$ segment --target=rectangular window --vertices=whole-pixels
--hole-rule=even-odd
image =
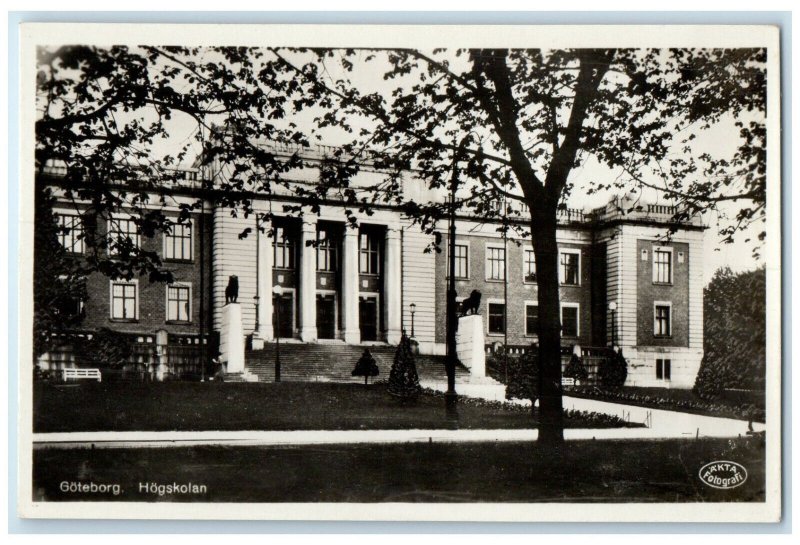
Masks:
[[[191,322],[191,288],[187,285],[167,285],[167,321],[174,322]]]
[[[526,305],[525,314],[526,331],[526,335],[538,335],[538,323],[539,319],[538,312],[538,305]]]
[[[164,233],[164,255],[165,259],[180,260],[184,260],[188,261],[192,260],[192,226],[190,222],[189,224],[173,224],[168,231]]]
[[[128,247],[137,248],[140,246],[140,236],[138,227],[133,219],[123,219],[115,218],[110,221],[109,232],[109,249],[111,254],[119,254],[122,248]]]
[[[660,380],[671,380],[671,359],[662,359],[658,358],[660,359],[656,359],[656,378]]]
[[[672,252],[666,249],[657,248],[653,250],[653,282],[667,284],[672,282]]]
[[[561,310],[561,326],[562,336],[567,337],[577,337],[579,334],[579,307],[576,305],[562,305]]]
[[[379,246],[375,236],[367,233],[362,233],[360,236],[360,250],[359,269],[361,274],[370,274],[375,275],[379,274]]]
[[[655,306],[655,315],[654,332],[655,336],[661,336],[665,337],[671,335],[671,305],[665,304],[657,304]]]
[[[84,253],[83,228],[82,219],[79,215],[58,214],[57,217],[58,237],[60,243],[69,253],[80,254]]]
[[[580,271],[580,267],[579,260],[581,255],[577,252],[560,252],[560,281],[562,285],[579,285]]]
[[[469,277],[468,245],[464,245],[454,244],[455,278],[460,279],[468,279]],[[447,271],[447,275],[449,275],[449,259],[446,264]]]
[[[487,247],[487,274],[486,276],[487,280],[505,280],[505,248]]]
[[[294,241],[287,229],[277,226],[274,230],[274,263],[273,267],[276,269],[286,269],[290,270],[294,269],[294,257],[295,253],[294,246]]]
[[[488,303],[488,323],[489,333],[498,334],[503,334],[505,331],[505,305],[498,303]]]
[[[335,242],[330,239],[330,234],[327,230],[321,229],[318,232],[318,242],[316,251],[317,265],[317,271],[321,271],[332,272],[336,271],[336,267],[337,259],[336,254],[337,250]]]
[[[111,319],[124,320],[136,320],[138,317],[138,287],[136,282],[111,282]]]
[[[525,250],[523,260],[523,278],[525,283],[536,283],[537,279],[536,264],[535,255],[533,250]]]

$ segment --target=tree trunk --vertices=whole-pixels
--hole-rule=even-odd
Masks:
[[[532,236],[537,272],[539,317],[538,328],[539,354],[539,443],[563,443],[563,415],[561,377],[561,335],[558,260],[558,249],[556,239],[556,229],[557,225],[555,205],[545,208],[539,203],[535,203],[542,210],[534,215],[532,223]],[[536,210],[532,202],[531,209]]]

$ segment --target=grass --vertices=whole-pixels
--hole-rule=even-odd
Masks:
[[[200,447],[149,449],[47,449],[34,451],[33,493],[35,500],[54,501],[297,502],[747,502],[765,501],[764,443],[755,439],[722,440],[716,439],[654,441],[568,441],[560,452],[531,443],[431,443],[309,446],[295,447]],[[700,481],[697,473],[704,464],[717,460],[734,460],[744,465],[749,475],[742,487],[726,490],[711,489]],[[139,491],[139,483],[195,483],[207,486],[206,493],[162,496]],[[60,482],[119,483],[121,494],[71,494],[60,491]]]
[[[672,410],[703,415],[743,419],[752,417],[755,421],[764,422],[764,412],[765,404],[764,393],[737,396],[735,392],[724,393],[713,401],[703,400],[690,389],[673,389],[650,387],[635,387],[627,386],[622,388],[616,393],[607,391],[591,386],[567,388],[564,395],[594,399],[605,400],[650,408]]]
[[[459,404],[457,422],[446,418],[443,397],[430,393],[423,394],[414,402],[403,402],[389,395],[384,384],[288,383],[206,383],[184,382],[147,383],[135,382],[86,382],[67,384],[39,382],[34,385],[34,432],[112,431],[295,430],[410,429],[516,429],[537,427],[528,408],[495,402],[484,402],[462,398]],[[630,424],[606,416],[568,413],[565,427],[617,427]]]

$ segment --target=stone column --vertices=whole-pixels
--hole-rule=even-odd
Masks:
[[[316,242],[316,218],[305,218],[303,222],[300,244],[301,248],[299,292],[299,301],[301,318],[300,329],[300,339],[304,342],[313,342],[317,340],[316,314],[316,248],[308,243]]]
[[[254,350],[263,349],[265,341],[271,341],[273,337],[273,296],[272,292],[273,282],[273,263],[274,259],[273,238],[269,236],[271,222],[265,221],[263,225],[264,232],[257,233],[258,241],[258,274],[257,278],[259,299],[258,316],[258,328],[254,332],[252,340],[252,346]]]
[[[402,332],[401,318],[402,320],[401,295],[401,243],[400,230],[395,227],[389,226],[386,231],[384,259],[384,313],[386,329],[386,341],[390,344],[399,344]]]
[[[358,344],[360,340],[359,311],[359,267],[358,240],[359,234],[358,230],[345,227],[342,248],[342,293],[343,335],[344,341],[349,344]]]

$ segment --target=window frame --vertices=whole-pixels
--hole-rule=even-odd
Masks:
[[[667,382],[671,382],[671,358],[656,358],[655,362],[656,380]]]
[[[58,233],[57,234],[59,242],[66,252],[73,255],[81,255],[85,254],[85,244],[83,236],[76,240],[76,229],[74,224],[76,220],[79,224],[77,230],[82,236],[84,232],[84,226],[83,217],[78,211],[54,208],[53,213],[56,217]],[[73,225],[69,227],[70,233],[61,232],[65,227],[62,223],[62,218],[73,218]],[[72,246],[68,248],[65,243],[66,236],[70,238],[72,242]],[[80,246],[79,250],[75,249],[76,245]]]
[[[538,274],[537,267],[534,250],[532,249],[523,248],[522,264],[523,264],[522,270],[523,282],[524,284],[535,285],[538,283]],[[534,274],[534,279],[530,281],[527,277],[528,267],[529,262],[527,260],[528,253],[533,256]]]
[[[194,259],[194,223],[193,219],[189,219],[188,222],[180,223],[174,222],[171,228],[180,227],[182,230],[189,229],[189,256],[188,258],[182,255],[181,257],[169,256],[167,251],[169,239],[173,239],[172,247],[175,248],[175,239],[180,239],[181,255],[183,248],[183,242],[186,238],[184,230],[184,235],[177,237],[172,233],[165,231],[163,238],[163,245],[162,247],[164,259],[169,261],[188,262],[192,262]]]
[[[139,306],[140,302],[139,291],[139,284],[138,279],[134,279],[130,280],[109,280],[109,320],[115,322],[137,322],[139,319]],[[129,286],[134,286],[134,317],[114,317],[114,288],[116,285]],[[124,308],[124,302],[126,298],[123,293],[123,310]]]
[[[141,239],[142,235],[139,231],[139,227],[135,222],[135,217],[130,215],[115,215],[108,221],[106,237],[109,237],[115,233],[118,235],[113,240],[109,240],[108,253],[111,256],[115,256],[119,255],[119,251],[111,245],[113,244],[117,244],[119,239],[119,235],[124,233],[115,228],[119,226],[119,222],[126,222],[129,226],[131,222],[136,229],[136,233],[124,232],[125,235],[132,239],[132,243],[135,248],[141,249]]]
[[[672,309],[672,302],[668,301],[654,301],[653,306],[653,336],[656,338],[671,338],[673,330]],[[658,333],[659,318],[658,311],[659,307],[664,307],[668,309],[667,320],[668,332],[665,334]]]
[[[503,301],[493,299],[488,301],[487,302],[486,312],[487,320],[486,319],[487,325],[486,324],[487,335],[494,336],[504,336],[506,333],[508,324],[507,317],[507,306]],[[503,320],[503,331],[492,331],[492,318],[491,307],[495,305],[503,307],[503,312],[502,316]]]
[[[560,305],[560,311],[561,335],[562,337],[575,338],[580,338],[580,303],[570,302],[561,302]],[[564,333],[564,308],[574,308],[576,312],[576,320],[575,335],[569,335]]]
[[[331,230],[326,228],[317,228],[317,245],[315,249],[316,257],[316,271],[332,273],[337,272],[338,266],[338,250],[339,246],[331,239]],[[328,264],[326,268],[320,268],[320,259],[321,255],[325,255],[325,260]],[[320,238],[320,233],[325,233],[325,238]]]
[[[294,271],[296,268],[296,242],[295,238],[291,236],[291,230],[285,226],[279,225],[274,227],[273,232],[273,270]],[[284,259],[288,255],[290,267],[285,266]],[[278,254],[280,248],[282,260],[280,260],[283,265],[279,265]],[[287,238],[287,233],[290,234]],[[281,235],[279,239],[279,232]]]
[[[380,242],[375,233],[368,232],[359,232],[358,261],[358,269],[360,275],[377,276],[381,275],[381,263]],[[367,271],[362,269],[362,257],[366,255]],[[362,245],[364,238],[367,242],[366,246]],[[373,271],[373,255],[375,267]]]
[[[165,323],[173,323],[188,324],[192,323],[192,284],[189,282],[174,282],[174,283],[166,285],[165,296]],[[170,289],[185,289],[188,291],[187,306],[187,319],[183,320],[179,318],[170,318]]]
[[[582,251],[578,248],[559,248],[559,286],[581,286]],[[566,283],[566,276],[564,273],[564,265],[561,258],[565,255],[573,255],[577,256],[576,271],[576,283]]]
[[[469,241],[463,241],[457,240],[455,244],[456,248],[460,247],[465,249],[465,256],[459,256],[457,252],[455,258],[456,262],[456,271],[455,280],[470,280],[470,248]],[[445,278],[449,278],[450,271],[449,266],[449,258],[450,246],[448,242],[446,246],[445,257]],[[465,275],[462,276],[458,274],[459,262],[463,258]]]
[[[525,336],[530,337],[538,337],[538,331],[530,332],[528,326],[528,308],[535,307],[537,310],[536,317],[537,315],[537,323],[539,319],[538,306],[538,302],[529,301],[525,301],[524,304],[524,317],[523,315],[525,326]]]
[[[651,263],[652,265],[652,283],[658,285],[672,285],[674,276],[674,252],[672,247],[660,246],[654,246],[651,251],[652,255]],[[658,280],[657,275],[658,270],[656,256],[656,255],[660,253],[668,254],[668,280],[664,281]]]
[[[507,252],[505,246],[506,245],[494,243],[487,243],[485,249],[485,281],[490,282],[505,282],[507,275]],[[491,272],[493,268],[490,264],[498,261],[502,262],[502,275],[498,278],[492,277]],[[503,256],[502,260],[495,260],[491,258],[492,250],[499,250]]]

